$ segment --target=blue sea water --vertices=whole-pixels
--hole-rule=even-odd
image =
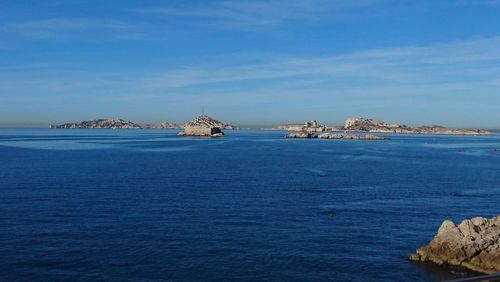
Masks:
[[[500,214],[500,151],[500,136],[450,136],[392,135],[390,141],[316,140],[284,139],[284,132],[246,131],[228,131],[226,137],[217,139],[176,137],[174,130],[92,130],[0,129],[0,281],[436,281],[474,274],[460,269],[410,262],[407,255],[431,240],[444,218],[457,221],[476,216],[490,217]]]

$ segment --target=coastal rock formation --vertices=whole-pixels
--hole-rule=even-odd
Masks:
[[[342,130],[386,133],[397,133],[420,134],[445,134],[468,135],[474,135],[489,134],[489,132],[483,130],[469,129],[451,129],[444,127],[435,125],[416,127],[412,127],[402,124],[388,124],[382,121],[372,119],[360,118],[351,118],[346,120]]]
[[[150,124],[142,125],[141,127],[145,129],[172,129],[179,128],[179,126],[178,125],[167,122],[162,122],[164,123],[156,124]]]
[[[317,138],[317,135],[313,134],[314,133],[300,132],[292,132],[288,134],[287,133],[286,138]]]
[[[445,220],[442,224],[433,240],[426,246],[419,248],[416,253],[411,255],[410,259],[416,261],[432,262],[438,264],[447,264],[451,265],[462,266],[475,271],[486,273],[494,273],[500,271],[500,215],[490,219],[478,217],[462,221],[458,226],[449,220]]]
[[[341,134],[327,133],[323,133],[318,136],[318,138],[323,139],[342,139],[361,140],[389,140],[389,138],[370,134],[364,135],[353,135]]]
[[[220,129],[232,130],[237,128],[236,126],[224,123],[220,121],[214,119],[206,115],[200,115],[193,120],[189,123],[182,126],[182,128],[184,128],[188,126],[193,126],[206,127],[204,128],[211,127],[216,127]]]
[[[433,134],[464,135],[484,135],[489,134],[489,132],[484,130],[474,129],[452,129],[441,126],[435,125],[429,125],[425,126],[421,126],[414,129],[417,133],[426,134]]]
[[[372,119],[358,118],[351,118],[347,119],[342,129],[344,130],[357,131],[377,132],[396,133],[411,133],[412,129],[406,125],[398,124],[387,124],[382,121]]]
[[[189,123],[183,126],[184,131],[178,133],[177,135],[182,136],[192,136],[215,137],[221,137],[225,135],[221,130],[221,128],[228,129],[235,129],[235,127],[231,125],[226,124],[211,118],[205,115],[201,115],[196,118]]]
[[[292,132],[287,135],[286,134],[286,138],[296,138],[311,139],[315,138],[324,139],[337,139],[360,140],[388,140],[389,138],[373,135],[354,135],[340,134],[328,133],[324,133],[317,135],[313,133],[303,132]]]
[[[312,133],[315,132],[322,132],[335,130],[335,128],[319,124],[316,120],[313,120],[309,122],[305,122],[304,124],[291,124],[281,125],[273,128],[270,130],[280,130],[295,131],[299,131]]]
[[[77,123],[67,123],[59,125],[51,125],[50,128],[64,128],[68,129],[69,128],[73,129],[78,128],[96,128],[103,129],[101,128],[114,129],[137,129],[141,128],[141,126],[132,122],[121,119],[96,119],[98,120],[84,121]]]

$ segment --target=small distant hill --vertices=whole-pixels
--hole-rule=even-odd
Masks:
[[[156,124],[149,124],[141,125],[141,128],[148,129],[148,128],[153,129],[174,129],[179,128],[179,125],[174,124],[169,122],[162,122],[164,123]]]
[[[76,123],[66,123],[58,125],[51,125],[50,128],[64,128],[68,129],[70,128],[74,129],[81,128],[97,128],[120,129],[140,129],[141,126],[132,122],[126,120],[120,119],[95,119],[97,120],[83,121]]]
[[[478,135],[489,134],[489,132],[484,130],[474,129],[452,129],[441,126],[435,125],[429,125],[417,127],[412,127],[402,124],[388,124],[382,121],[373,119],[361,118],[351,118],[347,119],[344,125],[341,129],[349,131],[364,131],[368,132],[391,133],[398,133],[421,134],[445,134],[468,135]]]
[[[190,122],[182,126],[183,129],[187,126],[194,126],[210,128],[211,127],[217,127],[221,129],[231,130],[235,129],[239,129],[236,126],[228,124],[212,118],[206,115],[200,115],[194,119]]]
[[[292,131],[313,132],[323,132],[336,130],[336,128],[335,128],[320,124],[315,120],[312,120],[308,122],[304,122],[303,124],[290,124],[280,125],[270,129],[273,130],[282,130]]]

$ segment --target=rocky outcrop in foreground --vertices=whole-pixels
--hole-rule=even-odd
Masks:
[[[315,132],[322,132],[335,130],[335,128],[319,124],[316,120],[313,120],[309,122],[305,122],[304,124],[291,124],[281,125],[273,128],[270,130],[280,130],[295,131],[299,131],[312,133]]]
[[[446,264],[465,267],[472,270],[485,273],[491,273],[500,272],[500,216],[489,219],[478,217],[462,221],[458,226],[449,220],[445,220],[442,224],[433,240],[426,246],[419,248],[416,253],[411,255],[410,259],[416,261],[432,262],[438,264]]]
[[[311,139],[315,138],[322,139],[337,139],[360,140],[389,140],[389,138],[367,134],[369,135],[351,135],[343,134],[325,133],[317,135],[312,133],[302,132],[292,132],[287,135],[286,138],[300,138]]]
[[[376,132],[383,133],[396,133],[419,134],[444,134],[467,135],[478,135],[489,134],[489,132],[483,130],[469,129],[452,129],[440,126],[435,125],[431,125],[418,127],[412,127],[402,124],[388,124],[382,121],[372,119],[360,118],[352,118],[347,120],[341,130],[356,131]]]
[[[73,129],[78,128],[96,128],[103,129],[101,128],[116,129],[137,129],[141,128],[141,126],[132,122],[121,119],[96,119],[98,120],[84,121],[77,123],[67,123],[59,125],[51,125],[50,128],[64,128],[68,129],[69,128]]]
[[[216,127],[222,129],[230,130],[237,129],[237,127],[233,125],[227,124],[220,121],[214,119],[206,115],[200,115],[193,120],[189,123],[182,126],[182,128],[184,128],[188,126],[196,126],[208,128],[209,127]]]

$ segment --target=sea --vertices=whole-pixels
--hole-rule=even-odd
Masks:
[[[387,141],[285,139],[284,131],[227,131],[223,138],[178,137],[175,130],[39,129],[0,129],[0,281],[438,281],[478,275],[463,269],[409,261],[408,256],[433,238],[442,222],[447,219],[458,222],[475,216],[492,217],[500,214],[500,134],[486,136],[414,135],[381,134],[392,139]]]

